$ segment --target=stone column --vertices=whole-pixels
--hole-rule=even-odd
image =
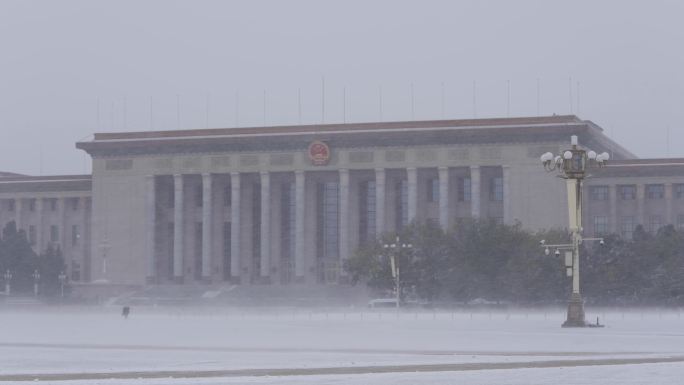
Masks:
[[[502,168],[503,197],[503,222],[506,224],[512,224],[511,203],[511,167],[507,165],[503,165]]]
[[[446,231],[449,227],[449,193],[448,189],[449,185],[449,171],[448,167],[438,167],[439,189],[439,222],[441,227]]]
[[[212,219],[213,204],[212,189],[212,177],[210,173],[202,173],[202,187],[203,191],[202,198],[202,268],[201,274],[202,280],[207,282],[211,281],[211,266],[212,244],[213,240],[212,236],[213,232]]]
[[[636,195],[637,203],[637,224],[641,224],[645,231],[646,230],[645,215],[644,216],[645,196],[645,186],[642,184],[637,184],[636,189],[637,197]]]
[[[270,274],[270,194],[270,176],[268,172],[263,171],[260,173],[261,185],[261,209],[260,228],[261,232],[260,241],[260,276],[263,278],[268,278]]]
[[[294,258],[295,268],[295,281],[300,282],[304,280],[305,273],[304,252],[304,231],[305,209],[305,173],[301,170],[297,170],[295,173],[295,254]]]
[[[73,253],[67,251],[67,240],[66,233],[67,235],[66,227],[67,229],[66,218],[66,212],[67,198],[61,197],[57,199],[57,210],[58,238],[57,240],[59,248],[60,248],[64,257],[64,261],[67,266],[67,270],[70,269]]]
[[[36,210],[36,253],[40,255],[44,252],[43,241],[43,217],[44,217],[43,213],[44,205],[43,198],[38,197],[40,198],[36,198],[36,202],[35,206]]]
[[[417,210],[417,169],[413,167],[406,168],[407,174],[407,183],[408,215],[408,222],[409,224],[415,220],[416,220]]]
[[[238,282],[241,275],[241,262],[240,233],[241,225],[240,221],[241,203],[241,197],[240,174],[234,171],[231,175],[231,254],[231,258],[230,262],[231,266],[231,281]]]
[[[384,234],[385,230],[385,198],[386,194],[385,191],[386,179],[385,170],[381,168],[376,168],[375,171],[376,195],[376,237],[380,237]]]
[[[481,204],[480,201],[480,166],[470,166],[471,192],[471,215],[475,220],[481,216],[480,209]]]
[[[349,252],[348,248],[349,244],[349,171],[346,169],[339,169],[339,210],[340,216],[339,241],[340,267],[342,267],[344,262],[349,256]],[[344,269],[339,270],[344,274]]]
[[[23,199],[19,198],[15,200],[15,222],[17,230],[18,232],[22,227],[22,211]],[[27,236],[28,238],[28,233]]]
[[[673,209],[673,187],[672,183],[665,183],[664,189],[665,189],[664,193],[665,203],[666,208],[665,211],[665,225],[672,224],[676,227],[676,223],[674,222],[675,218],[674,217],[672,207]]]
[[[616,185],[612,184],[609,187],[609,216],[610,214],[609,221],[609,231],[612,233],[619,233],[618,225],[617,210],[617,196]]]
[[[180,174],[174,174],[174,246],[173,265],[174,279],[179,283],[183,281],[184,272],[183,269],[184,244],[183,240],[184,232],[184,203],[183,176]]]
[[[156,274],[155,257],[155,238],[156,216],[156,203],[155,180],[154,175],[148,175],[146,178],[146,186],[145,190],[146,194],[146,240],[147,244],[146,253],[146,275],[148,283],[154,283]]]

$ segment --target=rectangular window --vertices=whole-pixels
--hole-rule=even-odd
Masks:
[[[663,199],[664,197],[664,185],[662,184],[649,184],[647,185],[646,186],[646,198],[655,200],[656,199]]]
[[[627,216],[621,218],[620,230],[620,234],[623,239],[632,239],[633,233],[636,227],[636,222],[634,216]]]
[[[29,211],[34,212],[36,209],[36,199],[34,198],[29,200]]]
[[[55,198],[50,198],[49,201],[50,210],[52,211],[56,211],[57,209],[57,199]]]
[[[405,228],[408,224],[408,184],[406,180],[402,180],[395,183],[396,205],[396,211],[395,209],[396,217],[395,224],[397,232]]]
[[[79,263],[73,260],[72,259],[71,268],[71,280],[74,281],[80,281],[81,275],[81,268]]]
[[[684,230],[684,215],[681,215],[681,214],[677,216],[677,221],[676,225],[678,230]]]
[[[200,184],[200,186],[196,186],[195,191],[195,203],[197,207],[202,207],[203,203],[203,188]]]
[[[608,186],[591,186],[590,189],[590,199],[596,201],[603,201],[608,200],[609,190]]]
[[[15,200],[13,199],[9,199],[8,202],[8,211],[12,212],[15,211]]]
[[[609,224],[608,223],[608,217],[606,216],[594,216],[594,234],[597,236],[602,236],[608,234],[609,229],[608,228]]]
[[[30,245],[32,246],[36,245],[36,241],[37,237],[36,227],[33,225],[29,225],[29,235],[28,233],[29,241]]]
[[[458,200],[462,202],[469,202],[471,199],[471,192],[472,194],[471,185],[471,177],[462,177],[458,179]]]
[[[70,206],[72,210],[73,211],[77,211],[79,207],[79,198],[70,198]]]
[[[674,187],[674,194],[677,199],[683,199],[684,197],[684,184],[675,184]]]
[[[319,223],[317,236],[318,240],[317,245],[319,256],[320,258],[335,259],[338,257],[339,245],[338,233],[339,221],[339,190],[337,182],[324,182],[318,184],[318,219]]]
[[[223,280],[229,280],[231,276],[231,222],[224,222],[223,225]]]
[[[367,242],[368,240],[375,239],[376,215],[376,186],[375,181],[367,181],[360,184],[360,199],[359,206],[360,210],[359,215],[359,240],[361,244]]]
[[[503,177],[494,177],[490,179],[490,201],[503,201]]]
[[[72,225],[72,246],[76,246],[78,243],[80,236],[78,225]]]
[[[636,186],[634,185],[622,185],[618,187],[618,192],[621,200],[632,200],[636,199]]]
[[[251,265],[252,269],[252,277],[259,277],[261,266],[261,261],[260,257],[261,253],[261,184],[257,182],[253,184],[252,193],[252,261]]]
[[[202,270],[203,268],[202,263],[203,233],[203,222],[196,222],[195,225],[194,244],[195,248],[194,275],[195,280],[202,280]]]
[[[435,178],[432,178],[427,180],[427,200],[432,203],[439,202],[439,179]]]
[[[54,243],[58,242],[59,238],[59,230],[57,225],[51,225],[50,228],[50,241]]]
[[[654,234],[662,227],[662,217],[658,215],[653,215],[649,217],[647,225],[647,231]]]
[[[232,198],[232,188],[229,186],[228,186],[224,188],[223,195],[223,203],[225,207],[227,207],[231,206]]]
[[[281,257],[281,283],[289,283],[294,273],[292,269],[294,265],[295,248],[296,216],[295,208],[296,202],[295,184],[291,182],[285,182],[281,184],[282,192],[280,196],[281,200],[281,235],[280,239]]]
[[[174,251],[175,253],[174,247],[175,229],[174,222],[169,222],[167,226],[167,245],[168,249],[167,268],[167,278],[172,279],[174,276]]]

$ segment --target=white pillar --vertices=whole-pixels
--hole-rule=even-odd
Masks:
[[[295,266],[295,272],[296,280],[303,280],[305,275],[304,256],[304,231],[305,209],[305,173],[301,170],[297,170],[295,173],[295,254],[294,258]]]
[[[147,245],[146,252],[146,275],[148,283],[153,283],[156,275],[155,262],[155,228],[156,222],[155,179],[154,175],[148,175],[146,178],[146,238]]]
[[[212,178],[210,173],[202,173],[202,187],[203,191],[202,198],[202,269],[202,279],[207,281],[211,279],[211,263],[213,223],[212,218],[213,205],[212,192]]]
[[[15,200],[15,222],[17,230],[18,232],[22,227],[22,213],[23,209],[22,205],[23,199],[19,198]],[[28,233],[27,236],[28,238]]]
[[[448,230],[449,224],[449,196],[448,192],[449,180],[449,171],[448,167],[438,167],[439,187],[439,223],[443,230]]]
[[[340,201],[339,206],[340,219],[339,240],[339,252],[341,267],[345,260],[349,257],[349,188],[349,171],[346,169],[340,169],[339,173],[340,193],[339,197]],[[340,269],[343,273],[344,269]]]
[[[417,169],[412,167],[406,168],[407,174],[407,184],[408,214],[408,223],[412,222],[416,219],[417,211]]]
[[[37,218],[36,225],[36,253],[40,255],[45,251],[43,245],[43,219],[44,215],[43,213],[44,205],[43,198],[38,197],[40,198],[36,198],[36,206],[35,204]]]
[[[241,251],[240,244],[240,231],[241,227],[240,218],[241,197],[240,174],[234,171],[231,175],[231,255],[231,278],[239,278],[241,274],[241,259],[240,255]]]
[[[260,173],[261,185],[261,213],[260,228],[261,232],[260,241],[260,277],[268,277],[270,274],[270,177],[268,172],[263,171]]]
[[[512,224],[512,220],[513,220],[511,212],[512,207],[511,204],[511,167],[507,165],[503,165],[502,168],[503,199],[503,223],[508,224]]]
[[[385,170],[381,168],[377,168],[375,171],[376,197],[376,237],[380,237],[384,234],[385,230],[385,191],[386,179]]]
[[[665,225],[673,224],[676,225],[672,207],[673,207],[673,184],[669,182],[664,184],[664,195],[666,208],[665,211]]]
[[[184,209],[183,176],[180,174],[174,174],[174,254],[173,265],[174,279],[178,280],[182,280],[184,274],[183,269],[184,241],[183,243],[184,229],[183,223],[184,221]]]
[[[475,220],[481,216],[480,209],[480,166],[470,166],[471,188],[471,215]]]

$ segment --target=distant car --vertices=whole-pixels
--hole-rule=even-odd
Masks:
[[[371,308],[392,308],[397,307],[397,302],[396,298],[379,298],[377,299],[373,299],[368,302],[368,307]]]

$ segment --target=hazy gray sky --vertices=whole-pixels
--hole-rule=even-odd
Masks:
[[[445,118],[541,115],[575,113],[604,127],[611,136],[641,157],[666,156],[666,131],[670,132],[669,156],[684,156],[682,123],[684,116],[684,1],[298,1],[52,1],[0,0],[0,170],[33,174],[80,173],[91,169],[73,143],[95,132],[199,128],[210,127],[292,124],[299,122],[298,93],[301,89],[301,122],[318,124],[322,119],[322,79],[325,78],[325,122],[380,120],[379,95],[382,86],[382,120],[441,119],[443,89]],[[413,114],[411,106],[411,83],[414,90]]]

